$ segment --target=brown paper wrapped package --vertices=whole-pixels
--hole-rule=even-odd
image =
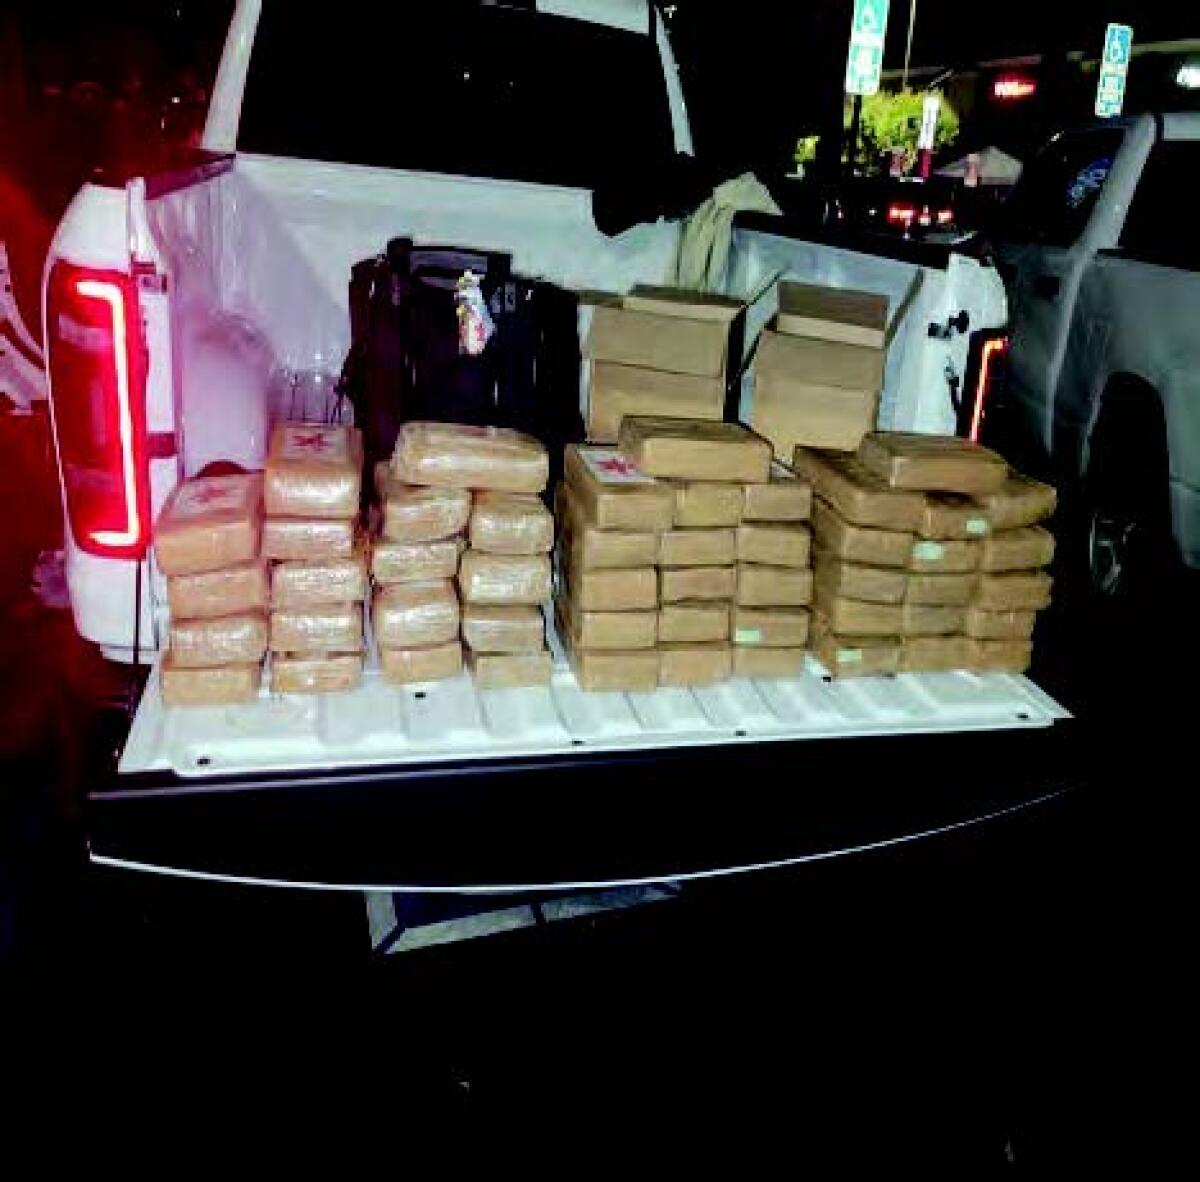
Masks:
[[[732,673],[733,652],[730,643],[682,643],[661,645],[659,651],[659,685],[666,687],[677,687],[710,685],[729,678]]]
[[[463,639],[470,648],[479,652],[507,653],[539,651],[545,647],[545,623],[540,607],[525,605],[502,605],[466,604],[462,610],[462,627]]]
[[[736,552],[735,531],[731,529],[673,529],[662,534],[660,538],[659,563],[662,567],[719,566],[732,564],[735,560]]]
[[[817,591],[828,595],[886,604],[898,604],[904,600],[909,577],[906,571],[899,569],[867,566],[843,561],[824,551],[817,551],[814,562],[814,585]]]
[[[262,552],[264,557],[282,561],[292,560],[311,561],[348,557],[353,554],[357,540],[355,522],[349,519],[327,519],[269,518],[262,525]]]
[[[842,560],[868,566],[906,568],[911,555],[914,539],[911,533],[897,532],[856,525],[846,520],[830,505],[818,498],[814,504],[813,521],[813,533],[818,548]]]
[[[594,611],[654,610],[658,605],[658,580],[656,571],[651,567],[632,569],[597,569],[587,570],[567,565],[567,585],[569,598],[582,609]]]
[[[931,574],[960,574],[973,572],[978,569],[983,546],[982,542],[959,540],[937,541],[917,538],[913,545],[907,568],[913,572]]]
[[[650,566],[656,564],[658,558],[659,534],[650,531],[605,530],[586,522],[575,498],[564,483],[556,489],[555,510],[571,562],[583,569],[614,569]]]
[[[974,603],[977,607],[993,611],[1029,610],[1038,611],[1050,604],[1052,581],[1050,576],[1040,571],[999,574],[984,574],[979,577]]]
[[[252,701],[258,696],[261,679],[261,667],[258,663],[227,665],[210,668],[191,668],[178,666],[168,651],[163,660],[160,669],[162,697],[165,705],[187,707],[233,705]]]
[[[354,427],[301,423],[281,423],[272,430],[264,473],[264,499],[267,516],[276,516],[325,519],[352,518],[358,514],[361,491],[362,463],[361,437]]]
[[[406,483],[516,493],[541,493],[546,486],[549,469],[547,453],[543,445],[532,437],[510,429],[427,422],[409,422],[400,428],[393,460],[393,472]]]
[[[902,615],[900,631],[903,636],[944,636],[962,632],[964,628],[966,611],[965,607],[921,604],[908,602],[901,606]]]
[[[772,463],[769,482],[762,484],[743,484],[741,518],[745,521],[782,522],[803,522],[811,519],[812,487],[808,482],[800,480],[790,468],[776,460]]]
[[[206,619],[266,608],[268,601],[268,570],[266,561],[257,559],[220,570],[167,577],[167,598],[172,617],[179,619]]]
[[[979,445],[958,437],[896,432],[873,432],[864,438],[858,450],[858,457],[862,464],[893,488],[955,493],[971,496],[981,496],[997,492],[1007,482],[1008,466],[999,455]]]
[[[700,567],[664,569],[659,572],[659,594],[662,604],[691,600],[708,601],[729,601],[735,596],[737,581],[737,568],[733,566],[719,567]]]
[[[620,424],[626,416],[662,416],[714,420],[720,420],[723,413],[725,390],[723,378],[682,374],[597,360],[592,362],[588,403],[587,438],[596,443],[615,443],[619,435]]]
[[[901,672],[924,673],[947,672],[971,668],[972,651],[971,647],[974,642],[963,636],[906,637],[901,656]]]
[[[692,601],[662,605],[658,614],[658,639],[665,643],[686,643],[728,641],[731,635],[731,612],[729,604],[721,602]]]
[[[375,594],[372,607],[372,619],[376,641],[380,647],[415,648],[441,644],[457,639],[460,625],[460,607],[452,582],[446,579],[386,585]]]
[[[630,651],[612,651],[577,649],[572,648],[570,654],[572,669],[580,688],[585,691],[610,692],[650,692],[658,686],[660,657],[657,649]]]
[[[886,342],[888,298],[877,294],[838,288],[784,281],[779,284],[779,310],[775,326],[779,332],[789,335],[878,349],[882,349]]]
[[[275,564],[271,576],[271,606],[278,608],[298,608],[361,601],[366,598],[367,586],[366,555],[361,547],[353,557],[312,562],[289,561]]]
[[[293,609],[277,609],[272,611],[270,619],[270,647],[272,652],[285,652],[298,654],[353,653],[361,652],[364,646],[362,631],[362,606],[357,603]]]
[[[1036,614],[1033,610],[989,611],[972,605],[966,611],[964,630],[967,636],[977,639],[1016,640],[1028,640],[1032,635],[1036,621]]]
[[[719,529],[736,527],[742,519],[743,488],[771,487],[698,481],[675,481],[670,483],[675,495],[674,525],[676,529]]]
[[[736,554],[737,562],[790,567],[806,567],[810,565],[811,555],[811,533],[806,525],[758,523],[744,523],[737,529]]]
[[[905,600],[910,603],[940,606],[965,606],[971,601],[978,583],[978,577],[975,573],[957,574],[933,574],[909,573]]]
[[[550,684],[552,672],[552,660],[548,651],[537,653],[499,654],[467,653],[468,664],[478,687],[482,689],[536,687]]]
[[[763,483],[768,481],[772,456],[770,444],[740,424],[647,417],[629,417],[622,420],[618,448],[640,469],[649,475],[679,479]]]
[[[361,684],[363,659],[361,654],[292,654],[280,653],[274,655],[271,662],[270,683],[272,691],[278,693],[327,693],[348,691]]]
[[[613,650],[635,650],[653,648],[658,638],[658,617],[655,611],[591,611],[582,609],[577,602],[560,600],[556,606],[560,630],[571,647],[582,649]]]
[[[1007,481],[998,491],[975,498],[977,503],[987,514],[993,530],[1011,529],[1035,524],[1051,516],[1056,508],[1057,500],[1056,490],[1052,487],[1015,472],[1010,472]]]
[[[736,600],[738,604],[746,606],[806,606],[812,601],[813,587],[813,572],[809,569],[773,567],[738,563]]]
[[[812,484],[816,496],[830,505],[849,523],[874,529],[911,534],[916,530],[924,511],[924,500],[920,493],[892,489],[863,466],[854,456],[797,448],[794,454],[794,468],[798,476]]]
[[[601,529],[661,532],[672,527],[674,518],[674,494],[670,486],[659,482],[639,471],[634,463],[615,449],[568,445],[565,454],[565,476],[568,487],[585,521]]]
[[[469,524],[469,540],[473,548],[490,553],[520,555],[547,553],[552,549],[554,538],[554,519],[537,496],[482,492],[475,496]]]
[[[935,540],[979,539],[991,532],[988,517],[976,502],[969,498],[950,494],[927,494],[924,499],[923,511],[916,530],[918,537]]]
[[[1050,564],[1055,554],[1055,538],[1049,531],[1037,526],[996,532],[982,543],[981,569],[986,572],[1018,571],[1040,568]]]
[[[231,664],[247,664],[261,661],[266,652],[268,631],[266,617],[260,610],[226,617],[191,620],[171,620],[168,644],[174,666],[178,668],[200,668]]]
[[[457,639],[445,643],[413,648],[380,648],[381,669],[385,680],[391,684],[402,685],[435,681],[457,676],[463,670],[463,647]]]
[[[486,604],[538,605],[551,595],[551,563],[548,555],[496,555],[468,549],[461,558],[458,579],[459,587],[464,602]]]
[[[222,569],[258,557],[262,516],[262,477],[256,474],[197,478],[185,481],[170,494],[154,525],[154,548],[159,568],[167,575],[187,575]]]
[[[884,675],[897,673],[900,669],[902,644],[898,637],[858,636],[839,636],[828,629],[818,617],[814,622],[813,651],[829,673],[835,678]]]
[[[800,648],[807,643],[810,629],[810,612],[803,608],[767,607],[753,608],[738,605],[733,610],[733,639],[736,646]]]
[[[371,572],[376,582],[381,584],[451,578],[457,576],[460,557],[466,545],[460,537],[452,537],[426,542],[399,542],[376,539],[371,547]]]
[[[735,646],[733,652],[733,676],[752,678],[787,678],[799,676],[804,669],[807,650],[803,648],[769,648],[750,646]]]
[[[980,673],[995,672],[1023,673],[1028,669],[1032,659],[1032,644],[1029,640],[1007,639],[968,639],[968,667]]]
[[[387,540],[399,542],[425,542],[452,537],[461,533],[467,526],[473,506],[470,490],[458,488],[433,488],[405,483],[393,477],[385,484],[382,503],[383,509],[382,536]]]
[[[877,604],[843,598],[818,595],[813,608],[835,633],[842,635],[859,636],[896,636],[900,634],[903,612],[902,605]]]

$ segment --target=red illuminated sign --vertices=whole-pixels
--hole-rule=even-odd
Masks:
[[[1027,76],[1014,74],[1006,74],[995,77],[992,86],[992,93],[994,98],[999,101],[1012,101],[1026,99],[1035,94],[1037,90],[1037,80]]]

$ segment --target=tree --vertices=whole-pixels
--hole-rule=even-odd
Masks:
[[[892,94],[880,92],[863,99],[860,133],[861,145],[860,159],[867,163],[878,162],[895,149],[903,150],[907,158],[915,155],[926,93],[907,90]],[[952,144],[957,138],[960,126],[959,117],[945,97],[939,94],[940,110],[934,144],[935,151]]]

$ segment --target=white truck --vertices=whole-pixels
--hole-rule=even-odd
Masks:
[[[175,172],[106,179],[83,187],[60,225],[47,266],[44,304],[51,396],[67,523],[67,576],[77,628],[114,660],[153,659],[165,633],[164,587],[147,546],[154,516],[176,482],[217,460],[261,467],[272,389],[320,386],[339,369],[349,342],[346,288],[351,266],[395,236],[510,251],[517,269],[574,288],[618,290],[665,279],[680,241],[681,224],[662,218],[609,239],[593,225],[589,169],[692,149],[681,84],[660,13],[644,0],[541,0],[523,7],[455,6],[453,30],[436,26],[444,5],[398,5],[387,17],[371,4],[335,23],[300,21],[282,0],[239,0],[232,19],[199,157]],[[509,823],[554,786],[601,786],[614,803],[639,784],[658,783],[657,807],[670,816],[672,793],[757,761],[765,769],[802,740],[807,767],[864,757],[838,739],[895,736],[896,747],[870,746],[870,758],[936,766],[907,813],[893,801],[847,807],[870,824],[844,839],[819,826],[797,843],[775,841],[790,826],[754,825],[767,845],[716,857],[737,865],[788,860],[834,843],[891,841],[1043,798],[1062,787],[1049,773],[1015,781],[985,749],[1017,754],[1021,740],[1043,744],[1064,712],[1025,677],[952,674],[831,683],[819,676],[629,696],[582,694],[562,664],[549,690],[477,692],[466,678],[402,691],[369,676],[356,694],[299,700],[265,696],[248,709],[165,710],[152,668],[120,757],[119,775],[94,793],[92,853],[102,860],[239,879],[355,885],[468,885],[674,877],[713,868],[712,856],[680,854],[678,834],[618,868],[579,851],[575,865],[534,866],[547,851],[574,848],[562,833],[520,869],[410,861],[414,850],[464,848],[488,829],[538,834],[548,813],[522,828]],[[943,434],[978,426],[990,355],[1006,329],[1003,283],[988,263],[944,247],[796,240],[782,221],[734,230],[725,292],[743,297],[767,290],[749,311],[748,342],[773,312],[774,277],[865,289],[888,295],[894,320],[880,424]],[[436,832],[414,824],[413,802],[453,783],[465,788]],[[955,771],[955,735],[972,731],[983,774],[964,787]],[[459,776],[509,785],[502,810]],[[596,76],[638,107],[623,113]],[[478,83],[479,106],[464,105],[460,94]],[[292,789],[287,812],[273,789]]]

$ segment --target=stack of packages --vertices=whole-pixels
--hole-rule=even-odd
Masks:
[[[270,635],[272,691],[306,693],[347,691],[360,683],[363,663],[363,603],[367,594],[366,555],[357,531],[363,460],[361,438],[355,427],[289,423],[277,425],[272,432],[264,474],[263,556],[272,559]]]
[[[395,681],[419,681],[452,675],[462,667],[460,623],[472,673],[481,688],[545,685],[552,669],[540,606],[551,594],[552,519],[538,498],[548,480],[548,455],[540,442],[512,430],[416,422],[401,427],[384,502],[384,537],[426,549],[420,575],[437,569],[438,575],[385,584],[375,599],[373,619],[385,674]],[[463,527],[468,527],[470,547],[458,558]],[[399,557],[393,569],[403,569],[419,556]],[[455,564],[462,610],[450,575]],[[429,523],[423,529],[412,524],[417,517]],[[398,524],[403,517],[410,521],[407,530]],[[441,543],[437,557],[427,550]]]
[[[233,704],[252,700],[259,692],[262,661],[267,647],[267,569],[259,554],[262,525],[262,479],[256,474],[189,479],[172,492],[156,523],[154,544],[158,566],[167,578],[167,594],[171,617],[168,646],[161,668],[162,697],[166,705],[192,706]]]

